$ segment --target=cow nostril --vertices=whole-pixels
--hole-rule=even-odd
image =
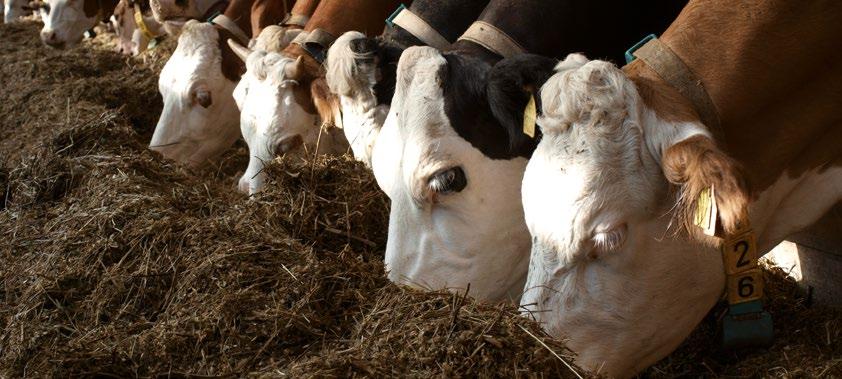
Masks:
[[[275,149],[275,154],[284,154],[291,151],[296,148],[303,144],[303,139],[299,134],[294,136],[285,138],[278,143]]]

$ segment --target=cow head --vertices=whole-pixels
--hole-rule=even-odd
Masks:
[[[41,40],[48,46],[59,49],[63,49],[77,45],[83,38],[86,31],[94,27],[102,18],[104,12],[111,12],[111,9],[103,9],[101,3],[97,0],[46,0],[41,7],[41,14],[44,25],[40,33]]]
[[[341,153],[348,149],[344,137],[333,125],[338,109],[338,100],[329,93],[319,66],[313,62],[307,62],[303,56],[292,58],[285,54],[260,50],[251,51],[229,40],[232,47],[246,63],[247,70],[234,91],[234,97],[241,111],[240,124],[242,135],[249,147],[250,155],[249,164],[237,187],[243,192],[253,194],[261,189],[265,181],[265,176],[262,172],[263,166],[277,155],[314,153]]]
[[[453,53],[443,55],[432,47],[412,47],[405,50],[398,63],[396,88],[391,108],[372,152],[372,167],[379,186],[392,199],[385,262],[390,280],[423,288],[464,290],[469,285],[472,296],[491,301],[518,300],[522,291],[527,269],[530,241],[520,201],[520,186],[524,168],[535,142],[522,135],[520,125],[512,127],[495,109],[503,113],[515,107],[522,114],[528,99],[520,97],[524,89],[497,88],[518,82],[521,75],[546,63],[541,59],[528,56],[523,69],[499,70],[472,56]],[[517,98],[503,95],[508,92],[517,92]],[[501,104],[510,101],[519,105]]]
[[[387,115],[391,98],[385,99],[394,88],[394,67],[385,67],[388,63],[379,53],[387,48],[380,39],[367,38],[363,33],[352,31],[341,35],[329,49],[325,64],[327,83],[331,91],[339,97],[342,110],[342,121],[343,129],[356,159],[370,165],[371,153],[374,143]]]
[[[528,277],[521,304],[553,335],[567,337],[581,364],[614,376],[627,377],[667,355],[687,336],[718,299],[725,286],[720,252],[683,227],[686,214],[691,216],[699,191],[713,184],[725,229],[731,232],[744,216],[747,189],[735,164],[714,146],[706,129],[697,120],[666,121],[644,103],[635,84],[622,71],[606,61],[589,61],[581,55],[571,55],[556,67],[556,73],[541,89],[543,116],[538,120],[544,135],[528,164],[523,182],[523,207],[533,243]],[[677,102],[667,102],[660,105],[676,108]]]
[[[4,23],[11,23],[19,18],[27,15],[31,13],[32,9],[30,8],[27,0],[5,0],[3,3]]]
[[[216,28],[212,25],[191,20],[186,23],[178,40],[178,46],[162,70],[159,80],[159,90],[163,98],[164,106],[150,143],[150,148],[160,152],[166,157],[194,167],[201,165],[218,156],[238,139],[238,127],[239,114],[232,95],[236,83],[223,76],[221,51],[218,44],[219,34]]]
[[[129,4],[129,0],[120,0],[115,8],[114,12],[110,19],[110,23],[117,37],[117,43],[116,52],[126,55],[132,55],[133,51],[137,51],[137,47],[133,45],[133,37],[138,28],[134,18],[134,8]]]

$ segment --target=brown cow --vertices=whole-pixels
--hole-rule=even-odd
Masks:
[[[248,62],[248,71],[233,94],[242,110],[241,121],[242,134],[249,146],[251,159],[248,167],[239,184],[240,190],[251,193],[259,190],[263,183],[262,162],[270,160],[277,154],[300,150],[301,145],[326,153],[345,152],[349,146],[342,132],[331,127],[324,131],[321,125],[332,125],[334,121],[337,98],[330,93],[325,82],[325,73],[321,63],[327,48],[334,38],[349,30],[359,30],[373,36],[379,34],[385,27],[384,19],[397,7],[398,1],[392,0],[323,0],[302,34],[280,54],[256,51],[249,56],[250,51],[239,49],[241,57]]]
[[[760,304],[752,242],[756,238],[756,253],[764,253],[790,235],[810,225],[842,199],[842,64],[842,3],[832,0],[801,2],[778,0],[748,0],[737,3],[726,0],[693,0],[659,40],[650,41],[634,54],[639,58],[621,70],[611,64],[574,55],[559,64],[541,92],[544,115],[538,120],[544,136],[529,161],[523,183],[523,204],[533,243],[528,281],[522,302],[551,334],[568,338],[582,365],[597,368],[611,376],[627,377],[659,360],[678,346],[724,293],[726,279],[730,304]],[[702,193],[715,199],[696,218]],[[699,233],[696,222],[726,241]],[[740,321],[759,318],[756,308],[745,318],[727,318]],[[714,246],[722,244],[727,262]]]

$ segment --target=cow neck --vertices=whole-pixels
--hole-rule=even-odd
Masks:
[[[477,20],[493,27],[502,32],[527,52],[557,58],[564,58],[568,53],[581,52],[592,58],[610,59],[616,62],[621,62],[623,52],[644,35],[664,30],[675,17],[683,5],[683,1],[665,0],[656,0],[644,3],[636,2],[590,1],[565,0],[553,1],[527,0],[491,0]],[[594,21],[598,22],[598,27],[593,26]]]
[[[337,37],[347,31],[355,30],[363,32],[369,35],[376,35],[381,33],[385,26],[384,21],[400,2],[396,0],[325,0],[320,3],[304,30],[309,32],[319,28]]]
[[[251,8],[251,14],[250,23],[252,31],[251,36],[256,37],[259,35],[266,26],[278,24],[284,19],[288,10],[286,7],[286,1],[270,0],[254,0],[254,3]]]
[[[289,17],[281,25],[296,28],[304,28],[313,14],[320,2],[319,0],[297,0],[290,11]]]
[[[820,7],[782,1],[751,1],[738,8],[726,0],[692,1],[663,35],[661,39],[702,81],[719,113],[723,137],[719,142],[727,152],[745,167],[755,194],[771,186],[783,172],[794,178],[821,165],[840,165],[842,161],[838,154],[838,141],[842,141],[842,117],[835,111],[842,102],[842,92],[838,89],[842,80],[842,65],[834,63],[842,60],[842,22],[842,3],[833,1]],[[728,33],[720,33],[725,28],[737,28]]]
[[[462,1],[446,0],[414,1],[409,9],[433,28],[444,38],[452,43],[480,13],[487,4],[489,0],[466,0]],[[374,86],[378,104],[391,104],[394,93],[397,63],[403,50],[411,46],[419,46],[424,44],[421,40],[408,31],[398,25],[387,27],[381,36],[377,37],[378,43],[381,47],[378,52],[380,75],[381,77]]]

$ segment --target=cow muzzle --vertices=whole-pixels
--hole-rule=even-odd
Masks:
[[[64,49],[66,46],[66,42],[58,38],[56,32],[51,30],[42,31],[40,35],[42,41],[48,46],[52,48],[59,49]]]

